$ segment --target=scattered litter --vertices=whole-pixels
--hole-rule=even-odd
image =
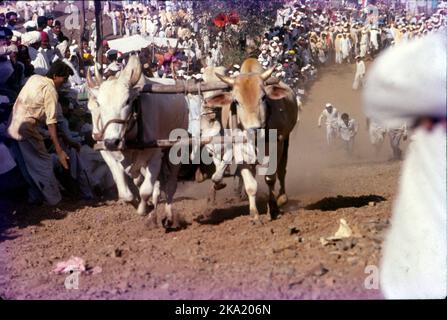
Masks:
[[[52,273],[61,274],[71,273],[75,271],[91,275],[95,275],[100,273],[102,272],[102,268],[98,266],[92,268],[86,265],[83,259],[79,257],[73,256],[71,256],[70,259],[66,260],[67,261],[58,262]]]
[[[375,206],[375,202],[372,201],[367,204],[370,206]]]
[[[322,237],[320,239],[321,244],[324,246],[332,242],[351,237],[352,233],[352,231],[348,225],[345,219],[340,219],[340,224],[339,228],[336,233],[332,236],[326,238]]]
[[[299,229],[293,226],[289,226],[289,234],[291,235],[299,233],[300,231]]]
[[[73,271],[78,271],[83,272],[86,270],[85,265],[85,263],[83,259],[78,257],[73,256],[68,260],[57,263],[56,268],[52,271],[57,274],[68,273],[69,273]]]
[[[117,257],[121,257],[122,255],[122,250],[121,250],[117,248],[114,250],[113,249],[112,256],[112,257],[117,258]]]

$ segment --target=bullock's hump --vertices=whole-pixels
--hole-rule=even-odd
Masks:
[[[222,66],[217,67],[213,67],[209,66],[205,68],[203,72],[203,78],[204,82],[222,82],[215,74],[217,73],[221,75],[225,75],[226,73],[226,68]]]
[[[262,73],[264,70],[258,60],[254,58],[247,58],[242,64],[241,69],[241,73]]]

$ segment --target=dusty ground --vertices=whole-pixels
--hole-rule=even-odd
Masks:
[[[328,68],[312,87],[298,126],[292,136],[287,181],[290,200],[279,220],[252,227],[249,221],[247,204],[232,197],[232,181],[228,180],[228,187],[219,195],[218,204],[211,217],[199,222],[195,220],[207,209],[205,195],[209,184],[184,183],[180,185],[175,208],[190,223],[185,230],[167,233],[163,229],[149,230],[145,224],[145,218],[137,216],[134,207],[111,202],[93,207],[83,207],[75,203],[65,202],[57,208],[27,208],[26,213],[14,213],[14,206],[2,202],[0,245],[0,296],[9,299],[130,299],[138,298],[159,299],[298,299],[381,298],[380,290],[364,288],[365,266],[379,264],[381,246],[396,192],[401,162],[387,162],[391,152],[387,142],[380,155],[375,155],[369,143],[361,109],[360,94],[351,90],[354,66]],[[349,159],[338,149],[327,150],[324,129],[316,126],[318,116],[327,101],[331,102],[341,111],[346,111],[359,121],[360,128],[353,157]],[[79,290],[67,290],[64,286],[65,275],[56,275],[51,272],[57,263],[71,256],[79,256],[85,260],[88,268],[101,267],[103,271],[97,274],[81,274]],[[324,247],[318,239],[334,234],[342,217],[354,231],[353,237]],[[262,182],[260,208],[265,214],[265,187]],[[368,205],[373,200],[374,206]]]

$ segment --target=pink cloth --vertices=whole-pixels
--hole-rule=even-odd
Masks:
[[[60,262],[58,263],[53,271],[55,273],[60,274],[64,273],[68,273],[71,271],[78,271],[83,272],[86,270],[85,265],[85,263],[83,259],[78,257],[72,256],[69,260]]]

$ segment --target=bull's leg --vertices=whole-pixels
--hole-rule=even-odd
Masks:
[[[223,184],[222,182],[225,171],[228,165],[223,161],[215,161],[216,166],[216,170],[214,174],[213,174],[211,178],[213,182],[217,187],[216,189],[219,190],[224,188],[225,186],[224,182]]]
[[[217,160],[219,159],[215,159],[214,164],[215,162],[216,169],[215,173],[212,176],[213,185],[210,191],[208,198],[208,203],[214,205],[216,202],[216,195],[217,191],[222,189],[226,187],[226,184],[222,182],[225,170],[227,166],[227,164],[223,161]]]
[[[212,156],[213,162],[215,167],[215,171],[211,178],[214,184],[209,193],[208,199],[207,200],[209,204],[214,205],[216,202],[216,195],[217,191],[222,189],[226,187],[226,184],[222,182],[224,175],[225,171],[232,159],[232,150],[227,147],[223,150],[224,152],[222,160],[220,156],[222,151],[220,147],[217,147],[210,144],[205,146],[209,152]]]
[[[277,204],[275,194],[274,196],[274,191],[276,180],[276,174],[274,174],[265,177],[265,181],[268,186],[269,190],[268,213],[269,211],[270,219],[272,220],[276,219],[279,213],[279,209]]]
[[[169,173],[165,188],[166,192],[166,202],[165,209],[166,217],[163,221],[163,226],[167,229],[178,229],[180,226],[180,222],[178,218],[175,213],[172,209],[172,205],[174,197],[177,187],[177,178],[180,167],[179,165],[168,164],[169,168]]]
[[[140,202],[138,206],[137,213],[140,215],[145,215],[147,208],[147,203],[150,196],[152,196],[154,190],[154,186],[160,171],[161,160],[157,158],[150,160],[145,170],[144,179],[142,184],[139,189],[140,197]]]
[[[288,160],[289,138],[288,138],[284,140],[284,143],[280,160],[278,164],[278,168],[277,173],[280,185],[279,195],[277,199],[277,205],[280,207],[284,205],[288,202],[288,198],[286,194],[285,187],[285,180],[287,164]]]
[[[144,177],[143,175],[139,175],[138,177],[133,179],[133,182],[137,188],[139,188],[143,182],[144,181]]]
[[[231,163],[233,156],[232,144],[226,144],[224,147],[223,152],[223,156],[221,160],[220,157],[215,154],[213,156],[213,161],[215,165],[216,169],[215,173],[212,176],[212,180],[215,184],[216,189],[219,190],[225,187],[226,185],[222,183],[223,178],[226,170],[228,166]],[[221,152],[220,147],[218,150],[220,154]]]
[[[160,190],[160,182],[161,181],[157,180],[154,185],[154,190],[152,196],[152,203],[154,206],[154,211],[156,211],[158,204],[159,199],[161,191]]]
[[[246,201],[248,198],[247,194],[244,188],[244,184],[241,175],[239,166],[236,170],[234,179],[237,180],[236,183],[236,185],[234,189],[235,195],[240,198],[241,201]]]
[[[109,152],[105,151],[101,151],[101,154],[104,160],[110,169],[114,180],[117,187],[119,199],[126,202],[133,202],[134,197],[127,184],[126,179],[126,174],[121,164],[115,160],[115,159]]]
[[[146,225],[147,225],[147,227],[151,229],[158,228],[159,224],[158,223],[158,205],[160,193],[160,181],[156,180],[154,184],[152,195],[152,199],[153,209],[149,214]]]
[[[249,201],[249,208],[251,217],[251,221],[254,223],[260,223],[259,213],[256,204],[257,182],[252,173],[247,167],[243,167],[241,171],[242,178],[244,182],[245,189],[247,193]]]

